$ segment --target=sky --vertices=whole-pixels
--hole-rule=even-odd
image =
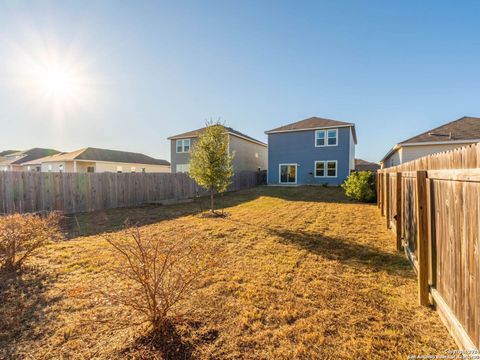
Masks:
[[[247,1],[106,1],[0,1],[0,150],[44,147],[67,151],[89,146],[145,153],[158,158],[170,159],[168,136],[200,128],[209,120],[220,120],[237,130],[264,141],[267,130],[313,116],[355,123],[358,137],[356,157],[378,162],[393,145],[409,137],[463,116],[480,116],[480,1],[474,1]]]

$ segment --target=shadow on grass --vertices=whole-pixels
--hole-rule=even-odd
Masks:
[[[195,345],[191,342],[185,340],[181,333],[178,332],[174,324],[168,322],[166,329],[159,333],[155,333],[151,332],[148,334],[139,338],[129,346],[121,351],[119,355],[123,358],[148,359],[154,359],[177,360],[175,359],[187,360],[194,359],[193,353]],[[215,330],[210,330],[196,339],[203,344],[214,342],[218,337],[218,332]],[[201,323],[190,323],[191,329],[198,329]]]
[[[199,197],[194,202],[181,204],[167,205],[148,205],[135,207],[111,209],[109,210],[69,215],[65,217],[62,225],[67,234],[67,238],[71,239],[80,236],[84,236],[95,235],[100,233],[116,231],[120,230],[127,219],[131,222],[141,226],[190,215],[195,215],[209,210],[209,198],[205,197]],[[224,208],[230,207],[254,200],[262,195],[264,187],[258,187],[250,189],[238,191],[216,196],[216,209],[220,210]]]
[[[386,252],[380,249],[365,244],[349,241],[345,239],[328,237],[318,233],[307,232],[296,230],[296,231],[268,229],[269,232],[279,237],[281,243],[295,246],[327,259],[341,262],[354,267],[358,266],[362,268],[367,268],[373,271],[384,271],[389,274],[404,277],[410,277],[411,275],[409,263],[402,254]]]
[[[20,271],[8,272],[0,271],[0,358],[15,358],[18,356],[17,351],[17,343],[22,340],[35,341],[42,333],[41,329],[44,324],[54,320],[51,315],[44,312],[44,309],[52,305],[61,299],[61,297],[48,298],[44,295],[52,283],[53,279],[36,268],[26,268]]]

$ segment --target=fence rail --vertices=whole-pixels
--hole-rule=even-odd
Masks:
[[[480,343],[480,143],[450,151],[429,156],[395,167],[380,170],[377,174],[377,196],[382,215],[386,217],[386,226],[396,233],[398,251],[403,248],[418,274],[419,300],[422,305],[434,305],[459,346],[468,350],[479,349]]]
[[[19,212],[21,213],[58,210],[67,214],[140,205],[164,200],[192,198],[198,194],[202,194],[206,191],[185,174],[149,173],[47,173],[25,172],[0,172],[0,214]],[[242,171],[234,175],[228,191],[233,191],[256,186],[261,180],[262,173],[251,171]]]

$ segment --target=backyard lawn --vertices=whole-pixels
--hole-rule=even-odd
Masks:
[[[31,261],[31,268],[16,278],[8,277],[0,281],[0,358],[67,359],[163,358],[238,359],[405,359],[408,355],[437,354],[456,347],[435,311],[417,305],[416,276],[404,256],[396,252],[393,234],[388,231],[375,205],[355,203],[345,199],[341,189],[317,187],[282,188],[261,187],[226,195],[223,201],[227,215],[223,218],[203,218],[200,203],[121,209],[92,214],[84,214],[68,219],[69,239],[52,245]],[[102,234],[116,231],[126,217],[140,223],[143,235],[182,238],[193,237],[199,241],[214,243],[222,249],[220,266],[202,282],[201,287],[182,307],[188,314],[174,319],[175,328],[168,354],[152,350],[136,328],[125,324],[135,323],[135,312],[109,303],[101,294],[115,281],[104,268],[113,254]]]

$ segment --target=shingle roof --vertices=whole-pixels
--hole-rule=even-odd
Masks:
[[[122,151],[103,149],[89,147],[66,153],[60,153],[49,157],[41,158],[42,162],[63,161],[84,160],[113,162],[130,163],[152,165],[163,165],[170,166],[169,162],[165,160],[153,158],[144,154]]]
[[[180,139],[187,138],[192,138],[197,137],[205,131],[205,127],[194,130],[169,137],[168,136],[168,140]],[[231,134],[240,137],[246,138],[246,139],[266,146],[267,144],[254,138],[240,132],[230,127],[225,127],[226,131]]]
[[[355,124],[351,123],[329,119],[317,117],[311,117],[306,119],[289,124],[270,130],[265,132],[266,134],[278,132],[284,132],[305,130],[309,130],[325,128],[334,127],[344,127],[351,126],[353,132],[355,143],[357,143],[355,128]]]
[[[41,158],[59,153],[59,151],[52,149],[37,148],[33,148],[28,150],[17,153],[22,156],[22,157],[10,163],[14,165],[19,165],[24,163],[33,161]]]
[[[465,140],[480,139],[480,118],[466,116],[448,123],[415,136],[401,142],[399,144],[417,143],[426,142],[440,142],[460,140]]]
[[[20,152],[17,150],[5,150],[0,152],[0,157],[1,157],[9,155]]]
[[[377,171],[380,167],[381,166],[377,163],[371,162],[361,159],[355,159],[355,170],[358,171]]]

